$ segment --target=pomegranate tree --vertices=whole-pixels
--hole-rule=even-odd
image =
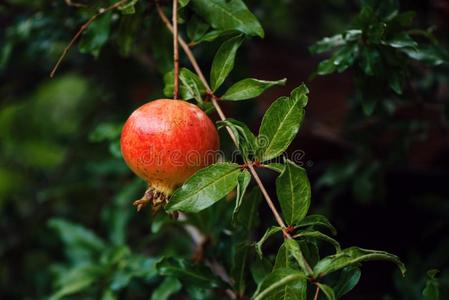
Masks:
[[[121,136],[121,150],[124,160],[133,172],[148,183],[148,187],[142,199],[133,202],[139,211],[147,202],[151,202],[155,211],[167,201],[175,188],[181,185],[198,170],[214,162],[219,146],[219,140],[217,131],[214,125],[207,115],[196,105],[181,100],[159,99],[145,104],[134,111],[124,125]]]
[[[177,21],[177,0],[173,0],[173,23],[168,20],[160,3],[151,1],[163,22],[173,34],[174,71],[165,74],[165,94],[179,100],[162,99],[149,102],[134,111],[124,125],[121,136],[121,149],[124,160],[134,173],[148,183],[148,188],[143,197],[133,203],[139,210],[149,202],[156,212],[162,205],[167,213],[184,212],[186,216],[183,221],[196,246],[196,261],[203,264],[195,264],[187,260],[188,253],[178,253],[178,257],[164,256],[157,260],[156,268],[159,276],[179,280],[188,292],[197,287],[201,298],[221,299],[225,294],[234,299],[290,299],[307,300],[311,294],[317,300],[321,293],[329,299],[336,299],[353,289],[360,277],[359,263],[372,260],[386,260],[396,263],[404,274],[405,267],[398,257],[387,252],[351,247],[343,249],[331,235],[335,234],[335,229],[324,216],[310,214],[311,188],[306,171],[293,154],[289,160],[285,153],[300,129],[305,113],[309,90],[303,83],[289,94],[275,100],[264,114],[257,135],[245,123],[226,117],[221,108],[221,102],[250,100],[257,97],[270,87],[284,85],[285,79],[273,81],[246,78],[222,88],[234,66],[236,54],[245,39],[256,36],[264,37],[262,26],[241,0],[200,0],[182,1],[183,19],[189,27],[178,36]],[[239,154],[238,161],[216,161],[216,152],[219,147],[219,139],[215,125],[199,107],[186,101],[193,101],[202,107],[210,107],[219,119],[218,125],[226,129]],[[215,40],[220,43],[210,67],[210,81],[207,80],[192,52],[191,47],[201,48],[201,42]],[[268,229],[258,242],[251,241],[258,223],[258,205],[262,195],[277,224]],[[133,15],[137,1],[122,0],[102,10],[88,21],[80,33],[100,15],[116,9]],[[263,257],[263,244],[271,235],[282,233],[283,240],[276,253]],[[272,194],[268,192],[256,168],[271,169],[277,177]],[[195,70],[179,69],[178,41]],[[335,251],[325,256],[320,250],[318,241],[330,243]],[[342,59],[335,59],[323,65],[331,70],[338,69]],[[194,214],[209,209],[194,222]],[[341,36],[326,41],[341,41]],[[227,292],[214,293],[217,287]],[[256,183],[250,192],[246,193],[252,183]],[[216,218],[209,225],[208,218]],[[203,294],[207,287],[212,292]],[[185,41],[182,36],[187,36],[190,41]]]

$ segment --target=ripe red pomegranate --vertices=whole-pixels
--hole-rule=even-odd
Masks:
[[[183,184],[193,173],[215,161],[219,147],[219,139],[217,131],[214,125],[207,115],[198,107],[185,101],[180,100],[160,99],[145,104],[133,112],[124,125],[121,135],[121,150],[124,160],[133,172],[148,183],[148,188],[141,200],[134,201],[134,205],[139,210],[148,203],[152,203],[153,208],[156,212],[168,199],[176,187]]]

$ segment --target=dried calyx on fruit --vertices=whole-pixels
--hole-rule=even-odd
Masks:
[[[124,160],[132,171],[148,183],[148,188],[144,195],[141,199],[134,202],[138,211],[148,203],[152,204],[154,213],[167,202],[174,189],[184,183],[186,179],[198,170],[216,162],[219,146],[219,139],[217,131],[213,123],[205,113],[198,107],[185,101],[180,100],[160,99],[144,104],[132,113],[123,127],[121,135],[121,150]]]

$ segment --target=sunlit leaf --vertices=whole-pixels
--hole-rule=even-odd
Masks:
[[[324,258],[315,265],[314,270],[314,274],[316,277],[325,275],[343,268],[348,266],[355,265],[362,262],[368,261],[379,260],[383,260],[392,262],[396,264],[399,268],[402,274],[404,275],[406,271],[404,264],[400,261],[398,257],[387,252],[383,251],[369,250],[356,247],[350,247],[334,255],[328,256]]]
[[[272,81],[260,80],[251,78],[247,78],[240,81],[232,85],[225,93],[221,98],[224,100],[229,100],[236,101],[249,99],[257,97],[261,94],[267,89],[274,86],[279,85],[285,85],[287,79],[276,80],[278,81]]]
[[[253,296],[254,300],[270,299],[271,300],[287,299],[306,300],[307,285],[306,281],[306,277],[304,273],[297,270],[286,268],[279,268],[270,273],[259,285],[256,292]]]
[[[241,172],[239,164],[229,163],[218,163],[200,170],[187,180],[182,187],[178,188],[172,196],[166,206],[166,210],[170,212],[178,210],[186,212],[198,212],[214,204],[228,194],[237,184],[237,179]]]
[[[261,150],[261,160],[264,161],[277,157],[285,151],[296,135],[302,122],[304,115],[304,106],[306,105],[308,96],[308,89],[304,84],[292,91],[292,92],[290,97],[282,97],[277,99],[269,108],[266,112],[263,118],[258,137]]]
[[[240,34],[239,36],[233,37],[223,43],[217,51],[213,60],[211,70],[210,78],[212,90],[218,89],[227,77],[234,67],[234,63],[236,54],[238,49],[243,41],[243,38]]]
[[[311,200],[311,187],[306,173],[304,169],[295,164],[291,160],[286,160],[285,169],[276,180],[276,193],[281,206],[282,212],[285,220],[288,225],[295,225],[301,221],[307,214]]]
[[[225,30],[237,30],[249,35],[256,35],[262,37],[265,35],[262,27],[256,18],[248,9],[242,0],[192,0],[194,10],[212,26],[216,29]]]

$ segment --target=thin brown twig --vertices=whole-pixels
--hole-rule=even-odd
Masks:
[[[179,55],[178,34],[177,10],[178,4],[178,0],[173,0],[172,22],[173,30],[173,46],[174,68],[174,99],[178,99],[179,93]]]
[[[317,285],[316,284],[316,288],[315,292],[313,300],[314,298],[314,300],[318,300],[320,289],[321,288]]]
[[[211,95],[211,101],[219,116],[222,121],[226,120],[226,117],[219,104],[218,103],[217,98],[214,94],[207,81],[203,73],[191,51],[187,43],[179,36],[179,42],[191,63],[200,80],[206,89],[207,93]],[[282,229],[285,237],[288,239],[291,239],[291,235],[286,231],[286,227],[285,223],[281,217],[274,204],[271,198],[265,188],[261,180],[253,166],[250,163],[248,167],[251,173],[260,189],[278,224]],[[169,21],[162,10],[159,4],[156,1],[156,7],[159,14],[163,22],[173,34],[174,30]],[[238,142],[233,132],[227,127],[226,128],[228,133],[235,145],[238,146]]]
[[[53,68],[50,74],[50,77],[53,78],[58,68],[69,51],[81,35],[98,17],[104,14],[117,8],[128,1],[129,0],[122,0],[117,2],[106,8],[100,8],[97,13],[90,18],[87,22],[82,25],[78,31],[73,37],[69,44],[64,48],[63,52],[59,58],[57,62]]]

